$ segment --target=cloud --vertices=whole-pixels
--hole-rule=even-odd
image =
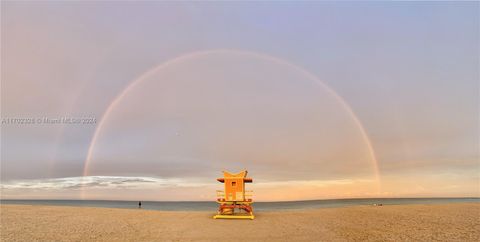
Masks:
[[[110,176],[87,176],[83,177],[73,177],[59,178],[45,179],[23,180],[14,180],[0,184],[1,190],[28,189],[58,190],[61,189],[74,190],[88,188],[132,188],[145,185],[158,187],[167,186],[173,186],[181,182],[177,179],[166,179],[151,177],[132,177]]]
[[[324,187],[336,185],[348,185],[364,183],[373,183],[376,181],[373,179],[336,179],[334,180],[300,180],[288,181],[260,182],[256,184],[258,184],[266,187],[285,186],[305,186],[320,187]]]

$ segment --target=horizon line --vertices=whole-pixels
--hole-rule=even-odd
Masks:
[[[438,197],[363,197],[341,198],[334,198],[316,199],[294,200],[282,200],[262,201],[258,201],[254,203],[275,202],[299,202],[318,201],[341,200],[349,200],[372,199],[480,199],[480,195],[476,197],[472,196],[461,197],[463,196],[455,197],[445,197],[442,196]],[[145,202],[217,202],[214,200],[120,200],[114,199],[110,200],[106,199],[6,199],[0,198],[0,201],[111,201],[132,202],[136,202],[140,201]]]

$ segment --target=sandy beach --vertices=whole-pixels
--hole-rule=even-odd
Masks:
[[[362,240],[379,241],[419,240],[424,241],[438,240],[447,241],[480,241],[480,203],[470,204],[418,205],[396,205],[376,207],[372,206],[361,206],[273,212],[257,212],[255,220],[215,220],[211,218],[214,212],[170,212],[135,209],[94,208],[57,206],[1,205],[1,241],[173,241],[310,241],[314,240],[331,241],[358,241]]]

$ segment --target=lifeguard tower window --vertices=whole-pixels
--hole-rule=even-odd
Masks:
[[[236,182],[232,182],[232,186],[236,186]]]

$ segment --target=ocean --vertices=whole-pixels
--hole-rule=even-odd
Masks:
[[[317,200],[276,202],[256,202],[253,204],[255,211],[270,211],[302,209],[309,209],[335,207],[342,207],[360,205],[368,205],[379,204],[386,205],[409,204],[436,204],[459,203],[480,203],[480,198],[356,198],[354,199],[339,199]],[[121,208],[128,209],[133,209],[138,208],[138,201],[118,201],[96,200],[0,200],[1,204],[45,205],[64,206],[89,207]],[[168,211],[215,211],[218,207],[217,202],[191,201],[180,201],[176,202],[166,201],[142,201],[142,209]]]

